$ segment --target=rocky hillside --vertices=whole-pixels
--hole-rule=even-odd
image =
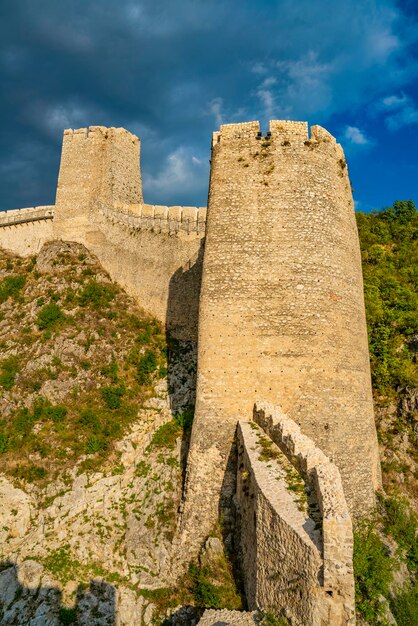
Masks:
[[[1,624],[148,624],[176,603],[196,603],[194,596],[206,583],[200,568],[191,569],[180,592],[167,588],[171,544],[181,492],[182,474],[193,412],[195,380],[195,345],[170,341],[168,346],[160,324],[144,312],[112,281],[92,256],[80,245],[54,242],[45,246],[36,258],[22,259],[1,253],[0,260],[0,470],[0,543],[1,547],[0,598],[3,614]],[[214,593],[227,595],[220,604],[239,606],[240,600],[229,588],[231,576],[219,539],[213,538],[219,570],[216,579],[220,584]]]

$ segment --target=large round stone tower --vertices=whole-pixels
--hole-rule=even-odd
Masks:
[[[374,423],[360,253],[349,178],[342,148],[325,129],[313,126],[309,137],[306,122],[271,121],[268,134],[262,137],[258,122],[222,126],[213,136],[211,176],[199,319],[198,376],[196,416],[193,428],[186,483],[186,495],[182,517],[181,540],[192,552],[211,530],[222,508],[222,499],[231,496],[233,473],[227,471],[238,418],[250,420],[256,399],[269,401],[280,406],[340,468],[347,500],[353,514],[367,512],[374,506],[376,489],[380,483],[377,437]]]

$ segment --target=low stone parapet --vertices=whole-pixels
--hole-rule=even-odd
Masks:
[[[321,560],[321,566],[318,572],[318,579],[322,594],[321,598],[332,616],[331,621],[324,623],[335,624],[355,624],[354,593],[354,582],[352,558],[353,552],[353,539],[352,524],[344,494],[339,470],[315,444],[311,439],[303,434],[297,424],[276,407],[268,403],[258,402],[254,409],[254,420],[264,432],[300,473],[306,483],[308,491],[313,492],[320,510],[321,543],[318,549],[318,555]],[[263,532],[260,528],[255,532]],[[282,512],[277,512],[282,518]]]
[[[0,212],[0,227],[9,227],[20,224],[37,221],[50,220],[54,219],[54,211],[55,207],[51,204],[46,206],[41,206],[10,210]]]
[[[206,228],[206,207],[188,207],[174,206],[170,207],[157,205],[144,204],[113,207],[100,206],[100,211],[104,214],[106,218],[125,225],[135,230],[150,230],[159,233],[165,233],[177,235],[192,235],[200,237],[204,237]]]

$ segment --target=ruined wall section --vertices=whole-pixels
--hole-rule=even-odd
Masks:
[[[53,237],[52,221],[54,217],[54,206],[40,206],[34,207],[18,209],[0,212],[0,247],[10,252],[23,256],[27,256],[37,254],[45,242],[51,240]]]
[[[338,470],[310,439],[302,435],[297,425],[279,410],[269,405],[259,405],[255,415],[264,430],[246,422],[239,422],[237,435],[238,441],[237,503],[240,532],[242,571],[249,610],[259,609],[276,613],[282,611],[291,625],[341,626],[355,623],[354,580],[352,562],[353,540],[351,522],[343,493]],[[318,502],[328,502],[327,507],[321,507],[321,529],[318,529],[318,520],[309,516],[309,509],[302,505],[284,468],[279,451],[269,446],[270,454],[268,460],[264,455],[266,431],[272,432],[282,451],[295,464],[306,482],[307,492],[314,491]]]
[[[181,542],[196,550],[219,514],[219,503],[231,496],[233,482],[224,476],[238,418],[248,419],[257,397],[278,404],[336,464],[340,470],[349,507],[356,514],[367,512],[375,505],[374,491],[380,484],[377,438],[374,423],[360,253],[349,179],[342,149],[327,131],[313,126],[309,139],[307,123],[272,121],[268,137],[261,137],[258,122],[223,126],[213,137],[212,163],[200,307],[197,400],[186,481],[186,497],[181,525]]]

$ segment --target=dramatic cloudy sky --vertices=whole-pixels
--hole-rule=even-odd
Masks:
[[[265,130],[269,118],[304,120],[323,125],[339,138],[345,149],[359,210],[385,207],[396,199],[418,199],[418,6],[416,0],[186,0],[0,0],[0,70],[1,76],[0,129],[0,209],[54,203],[62,130],[90,125],[124,126],[142,139],[142,168],[146,201],[170,204],[206,204],[210,134],[222,123],[260,119]]]

